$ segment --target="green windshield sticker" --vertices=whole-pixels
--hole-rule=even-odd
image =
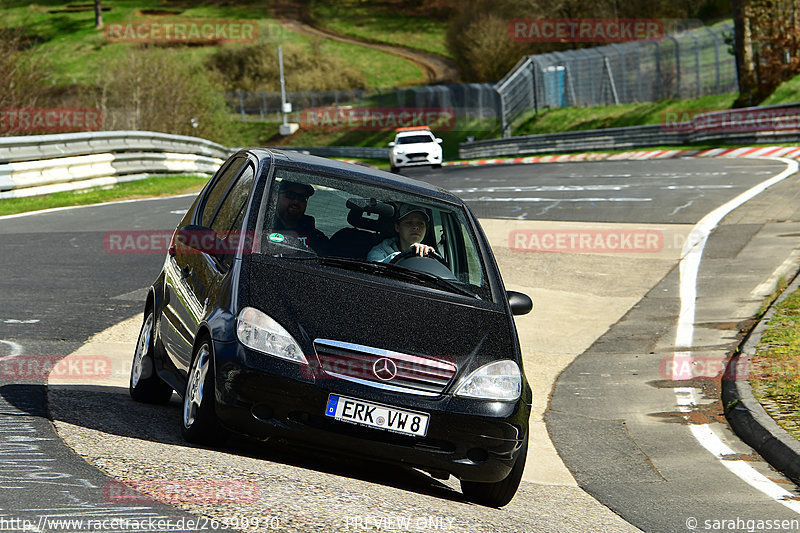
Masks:
[[[284,241],[285,239],[284,235],[283,235],[279,233],[271,233],[268,237],[270,241],[279,243]]]

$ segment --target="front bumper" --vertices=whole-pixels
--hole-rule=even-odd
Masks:
[[[393,154],[391,158],[391,165],[397,168],[412,166],[439,165],[442,163],[442,153],[407,153],[405,154]]]
[[[449,396],[425,397],[388,391],[320,374],[314,376],[310,368],[254,352],[235,342],[215,342],[216,408],[220,422],[231,430],[259,438],[281,438],[351,455],[438,472],[445,472],[467,481],[495,482],[504,479],[513,467],[527,434],[530,406],[522,401],[512,403],[472,400]],[[431,415],[426,437],[415,437],[338,421],[324,415],[330,393],[415,411],[422,411]]]

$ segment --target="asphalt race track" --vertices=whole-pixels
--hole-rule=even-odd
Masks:
[[[119,207],[74,209],[34,217],[8,218],[0,221],[0,239],[4,257],[1,280],[4,308],[0,318],[0,356],[17,355],[33,363],[21,369],[15,361],[4,357],[0,369],[0,451],[0,529],[14,531],[71,531],[63,520],[84,519],[86,528],[112,531],[110,520],[118,520],[131,530],[156,530],[197,531],[198,518],[169,506],[140,500],[130,504],[112,496],[116,487],[112,480],[71,452],[59,439],[47,417],[45,378],[39,371],[75,350],[88,336],[138,312],[141,305],[139,296],[133,299],[126,295],[146,285],[163,258],[153,255],[114,256],[105,252],[103,228],[114,229],[138,227],[154,230],[145,211],[140,208],[123,223],[119,221]],[[185,206],[185,199],[170,201]]]
[[[93,436],[100,458],[93,462],[111,473],[123,472],[124,455],[130,453],[129,476],[137,473],[136,447],[146,447],[146,458],[163,471],[140,470],[139,476],[231,478],[239,474],[258,483],[267,506],[250,512],[278,517],[281,530],[545,531],[633,530],[587,496],[586,492],[633,525],[647,531],[736,530],[715,526],[714,520],[798,520],[800,513],[749,485],[696,439],[691,426],[703,426],[717,435],[737,457],[796,498],[797,488],[762,462],[726,428],[713,379],[677,381],[664,375],[664,361],[677,352],[674,341],[680,307],[680,271],[675,267],[559,377],[545,419],[554,445],[581,488],[525,481],[513,503],[494,511],[463,502],[452,481],[440,482],[419,473],[336,460],[322,454],[239,443],[224,451],[186,447],[178,435],[178,402],[156,408],[132,403],[123,388],[62,387],[70,413],[66,422]],[[164,255],[143,253],[108,253],[108,232],[155,230],[170,233],[190,197],[141,201],[0,219],[0,245],[4,258],[0,273],[4,309],[0,314],[0,446],[4,451],[0,465],[0,520],[30,520],[31,530],[56,531],[42,517],[164,519],[193,532],[212,528],[185,521],[193,516],[167,505],[138,501],[127,503],[108,497],[114,481],[63,445],[49,421],[42,375],[16,375],[7,365],[10,355],[54,360],[72,353],[94,334],[141,312],[143,291],[159,271]],[[467,199],[478,217],[522,221],[556,221],[606,224],[693,225],[722,204],[787,168],[783,162],[745,159],[691,159],[662,161],[578,163],[472,168],[410,169],[402,173],[440,185]],[[799,184],[796,176],[787,178],[728,215],[708,239],[699,269],[694,341],[697,352],[713,354],[737,344],[738,325],[757,310],[762,298],[754,291],[797,249]],[[412,522],[372,523],[363,519],[380,515],[386,518],[409,518]],[[214,516],[214,505],[191,511]],[[682,404],[677,389],[694,396]],[[111,456],[114,448],[121,451],[122,460]]]
[[[708,238],[697,278],[696,329],[690,351],[676,344],[676,327],[681,310],[681,269],[674,269],[558,378],[545,418],[553,443],[580,486],[637,527],[650,531],[799,529],[800,509],[797,487],[770,468],[729,430],[719,398],[719,380],[710,377],[721,371],[721,362],[741,341],[740,329],[746,329],[766,294],[760,284],[781,267],[791,263],[790,273],[796,273],[800,212],[798,179],[794,174],[730,213]],[[591,176],[575,171],[572,165],[543,165],[533,185],[523,181],[520,166],[486,183],[467,188],[444,174],[436,183],[455,189],[484,213],[509,218],[519,216],[592,222],[695,223],[719,206],[784,169],[784,163],[740,159],[663,161],[642,167],[635,162],[593,164]],[[693,371],[677,376],[670,371],[683,354],[694,354]]]

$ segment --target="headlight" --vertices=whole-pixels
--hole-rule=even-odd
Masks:
[[[264,313],[252,307],[245,307],[239,314],[237,320],[237,336],[240,342],[247,347],[276,357],[303,364],[309,364],[297,343],[289,333],[276,321]]]
[[[520,397],[522,385],[521,373],[517,364],[510,360],[503,360],[487,364],[473,372],[455,392],[456,396],[504,401],[515,400]]]

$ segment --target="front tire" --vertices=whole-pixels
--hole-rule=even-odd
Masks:
[[[181,432],[184,439],[191,443],[210,443],[220,436],[221,432],[217,422],[215,410],[214,368],[211,350],[210,341],[206,340],[200,344],[193,357],[183,399]]]
[[[460,483],[463,495],[470,501],[486,506],[499,508],[509,503],[513,498],[520,484],[525,464],[528,446],[528,436],[526,435],[525,439],[516,461],[512,469],[506,478],[498,482],[489,483],[465,481],[460,481]]]
[[[159,378],[154,367],[154,340],[153,336],[154,326],[154,316],[152,310],[148,310],[144,319],[136,346],[131,369],[129,384],[129,395],[136,401],[155,404],[165,404],[170,400],[173,389]]]

